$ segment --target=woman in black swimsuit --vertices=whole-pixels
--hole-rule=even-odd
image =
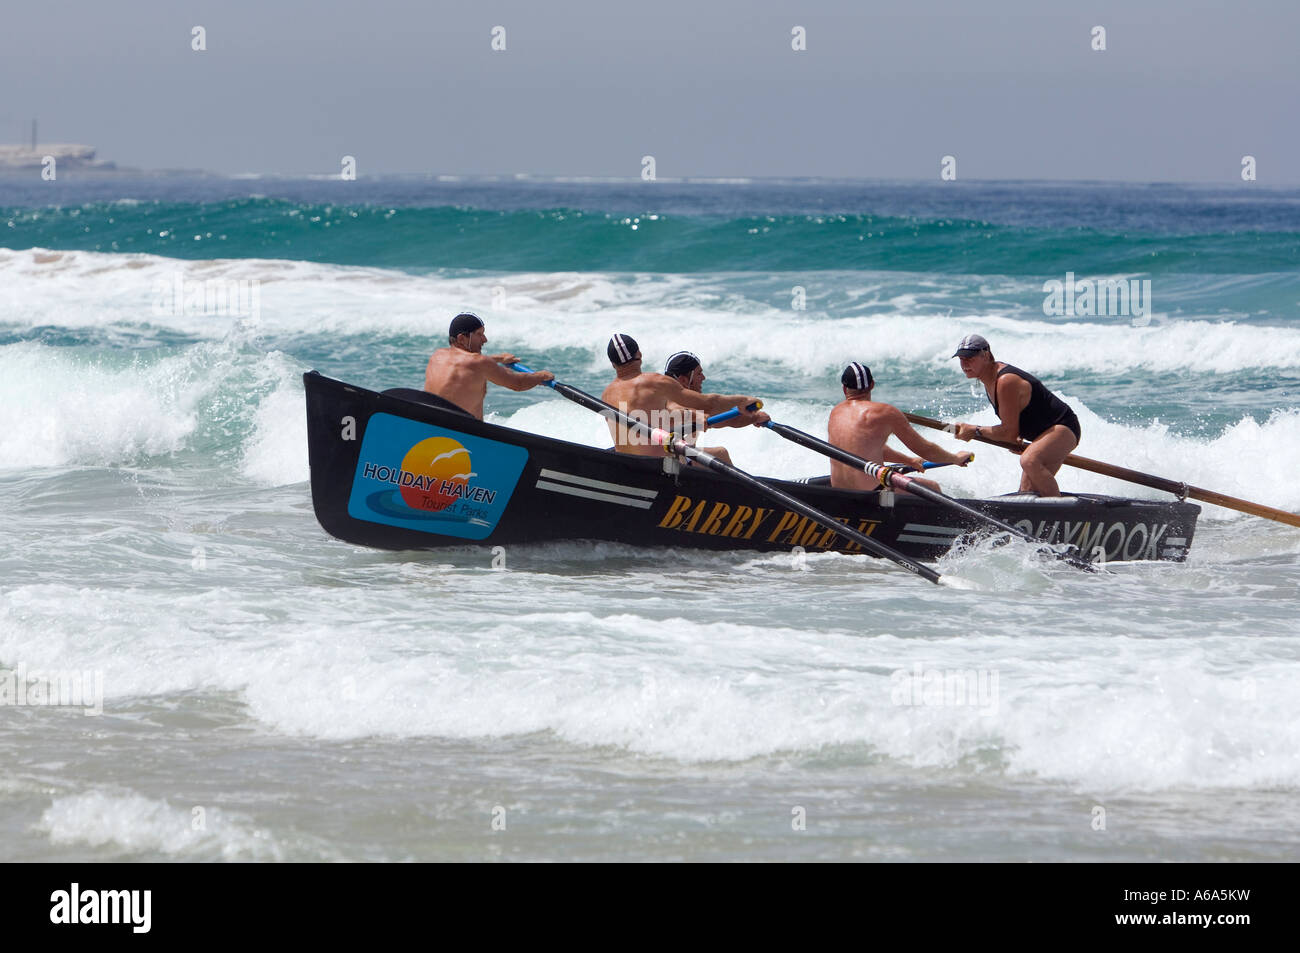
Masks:
[[[1022,476],[1020,490],[1051,498],[1061,494],[1054,476],[1068,455],[1077,447],[1081,434],[1079,422],[1073,410],[1049,390],[1035,377],[1013,366],[995,360],[988,343],[981,335],[968,335],[959,345],[953,356],[960,358],[961,368],[968,378],[978,378],[1002,423],[989,429],[966,423],[957,425],[955,437],[967,441],[977,436],[1016,443],[1022,438],[1030,442],[1021,455]]]

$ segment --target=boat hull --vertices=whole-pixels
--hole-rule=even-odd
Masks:
[[[377,393],[313,373],[304,374],[313,506],[322,528],[341,541],[382,549],[411,550],[470,545],[498,545],[585,539],[720,550],[864,552],[858,544],[785,508],[752,489],[699,467],[679,466],[672,460],[618,454],[482,422],[449,407],[424,403],[416,391]],[[964,502],[1048,541],[1076,546],[1085,556],[1114,560],[1184,560],[1190,547],[1200,507],[1184,502],[1159,502],[1081,494],[1052,499],[1013,496]],[[850,491],[781,480],[763,480],[880,542],[916,559],[937,559],[957,542],[984,531],[984,524],[946,507],[904,494]]]

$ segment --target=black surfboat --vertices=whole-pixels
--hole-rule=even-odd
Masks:
[[[725,550],[865,552],[861,546],[731,479],[665,456],[661,459],[620,454],[479,421],[433,395],[407,389],[374,392],[311,372],[304,375],[313,506],[320,524],[330,535],[349,543],[392,550],[577,540],[609,540],[641,546],[673,546]],[[1069,494],[1050,499],[1014,494],[963,502],[1051,543],[1075,546],[1086,557],[1100,561],[1183,560],[1189,551],[1200,507],[1183,501],[1160,502],[1087,494]],[[985,525],[955,510],[905,494],[841,490],[822,485],[763,478],[763,482],[831,515],[835,520],[916,559],[935,559],[960,541],[988,531]]]

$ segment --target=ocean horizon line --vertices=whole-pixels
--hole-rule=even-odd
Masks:
[[[149,169],[117,165],[112,168],[73,168],[59,174],[69,178],[138,179],[193,177],[235,181],[246,180],[339,182],[428,181],[450,184],[526,183],[629,186],[642,183],[648,188],[663,185],[745,186],[750,185],[814,186],[858,185],[911,186],[937,183],[958,188],[968,185],[1016,185],[1038,187],[1152,187],[1204,189],[1240,187],[1251,190],[1284,191],[1300,188],[1300,181],[1247,182],[1229,178],[1222,180],[1137,179],[1101,178],[1071,179],[1010,177],[1002,178],[968,176],[944,182],[935,177],[803,176],[723,174],[713,175],[658,176],[648,181],[637,175],[621,176],[580,173],[481,173],[418,171],[367,173],[346,179],[338,173],[250,171],[224,172],[193,168],[167,168]],[[31,178],[33,167],[0,168],[0,182]]]

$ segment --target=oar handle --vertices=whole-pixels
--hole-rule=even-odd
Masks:
[[[951,465],[951,464],[933,462],[931,461],[923,461],[923,469],[928,470],[940,467]],[[974,454],[972,453],[968,462],[973,462],[974,458]]]
[[[733,419],[743,413],[740,407],[733,407],[731,409],[715,415],[708,418],[706,422],[708,426],[715,426],[720,423]],[[761,400],[755,400],[746,407],[743,412],[752,413],[762,408],[763,404]]]
[[[516,362],[507,366],[514,370],[527,374],[536,373],[532,369],[520,362]],[[554,379],[545,382],[546,385],[554,389],[556,385],[556,381]]]

